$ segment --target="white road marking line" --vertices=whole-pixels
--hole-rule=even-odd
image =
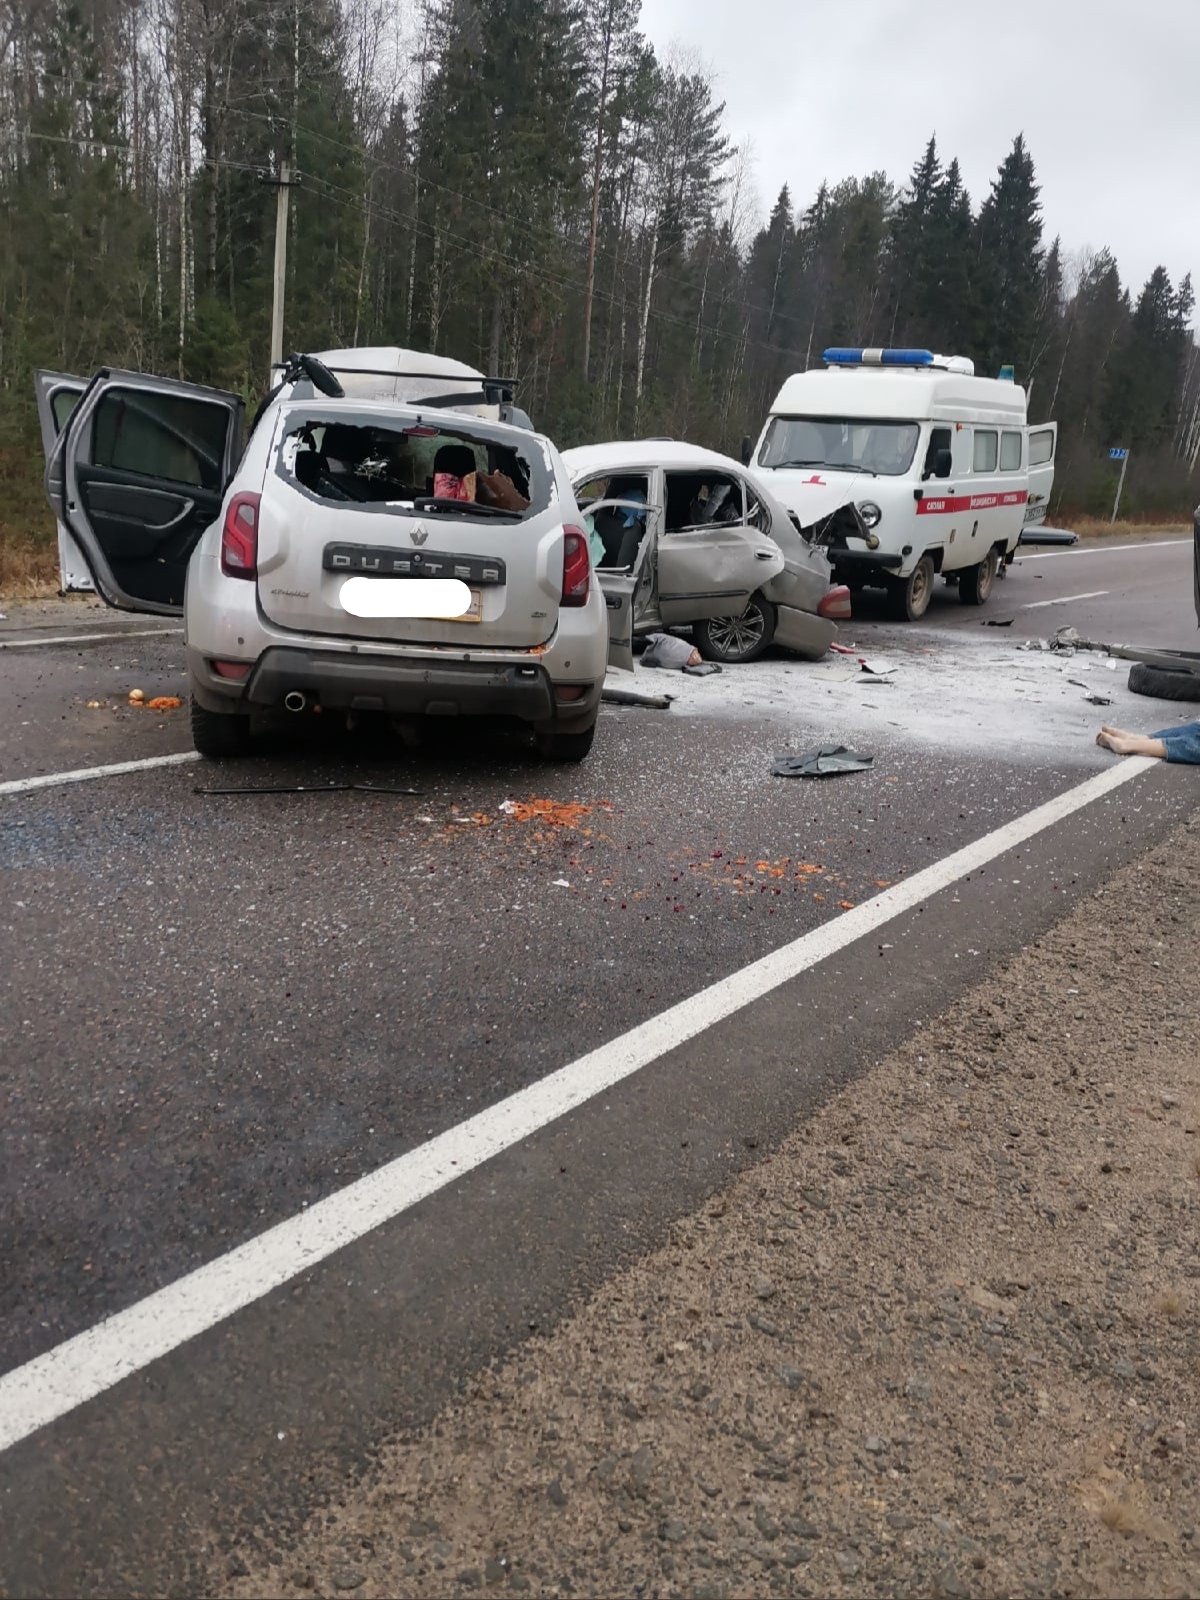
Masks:
[[[738,1011],[1154,766],[1152,758],[1127,758],[836,918],[712,985],[360,1179],[0,1378],[0,1450],[6,1449],[241,1310],[480,1166]]]
[[[1027,561],[1094,554],[1151,549],[1192,543],[1192,536],[1182,535],[1168,539],[1144,541],[1140,543],[1111,546],[1105,546],[1100,544],[1068,547],[1058,550],[1046,551],[1036,554],[1026,554],[1019,549],[1016,559],[1020,561]]]
[[[40,789],[193,762],[200,758],[194,750],[130,761],[27,778],[0,782],[0,796],[23,793]]]
[[[169,628],[141,629],[86,633],[74,635],[41,637],[10,640],[0,639],[0,650],[7,649],[63,645],[148,637],[163,637],[182,634],[183,628]]]
[[[1055,598],[1023,604],[1019,609],[1037,609],[1100,597],[1107,595],[1111,591],[1093,591],[1085,593]]]

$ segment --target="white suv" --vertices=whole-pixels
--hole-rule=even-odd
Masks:
[[[293,357],[255,418],[243,451],[243,402],[232,394],[163,378],[105,369],[88,381],[62,374],[38,373],[38,398],[48,458],[45,487],[61,528],[82,551],[100,595],[115,608],[183,615],[194,741],[201,755],[221,758],[249,749],[252,712],[383,712],[400,724],[430,716],[514,717],[532,728],[541,752],[552,760],[581,761],[591,747],[609,650],[605,601],[595,581],[569,475],[550,441],[508,421],[508,391],[463,365],[395,349]]]

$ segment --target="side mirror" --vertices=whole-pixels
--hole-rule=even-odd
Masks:
[[[753,450],[753,442],[749,435],[743,437],[741,445],[741,462],[743,466],[749,466],[751,462]]]

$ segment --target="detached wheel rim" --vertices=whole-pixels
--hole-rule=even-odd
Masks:
[[[765,629],[765,619],[762,611],[756,604],[752,604],[741,617],[711,619],[708,624],[708,635],[709,643],[714,652],[729,660],[735,660],[748,653],[762,643]]]

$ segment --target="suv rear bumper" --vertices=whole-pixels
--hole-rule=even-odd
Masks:
[[[587,684],[580,698],[559,703],[550,677],[541,663],[513,662],[414,661],[276,645],[263,652],[243,685],[228,685],[241,693],[231,697],[224,683],[215,694],[203,692],[209,673],[193,674],[193,691],[203,705],[211,700],[211,710],[231,709],[231,700],[260,711],[281,710],[287,694],[298,691],[329,711],[374,711],[399,716],[505,716],[546,727],[569,723],[573,728],[593,719],[600,703],[602,682]]]

